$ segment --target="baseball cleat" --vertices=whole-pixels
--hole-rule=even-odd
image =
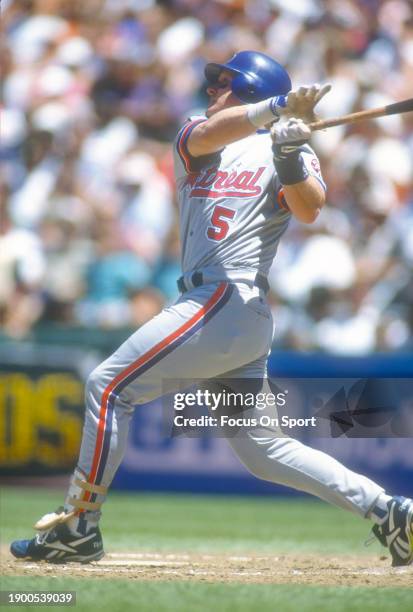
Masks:
[[[386,518],[383,523],[374,525],[372,529],[373,533],[383,546],[388,547],[392,558],[392,567],[405,566],[411,564],[413,560],[413,500],[403,497],[393,497],[388,503],[388,513]]]
[[[60,524],[51,529],[38,533],[32,540],[17,540],[12,543],[10,549],[13,556],[20,559],[28,559],[36,561],[45,561],[51,563],[79,562],[84,564],[101,559],[104,556],[103,543],[99,527],[93,528],[85,535],[74,535],[65,524]]]

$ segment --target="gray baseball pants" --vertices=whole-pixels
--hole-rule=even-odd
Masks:
[[[272,343],[273,327],[271,312],[261,291],[244,283],[219,282],[195,288],[182,295],[174,305],[166,308],[132,335],[119,349],[92,372],[86,384],[86,416],[78,466],[87,476],[89,483],[109,486],[124,455],[132,410],[162,395],[162,380],[180,379],[241,378],[264,378],[267,358]],[[239,435],[228,438],[228,442],[247,469],[259,478],[310,493],[328,502],[366,517],[383,489],[367,478],[348,469],[327,454],[308,447],[293,439],[277,436],[277,432],[244,429]],[[103,501],[104,496],[94,495],[95,501]]]

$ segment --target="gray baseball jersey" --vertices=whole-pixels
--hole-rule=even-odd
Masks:
[[[288,225],[291,216],[283,195],[283,189],[274,168],[270,134],[264,129],[250,136],[227,146],[215,154],[194,158],[189,154],[187,146],[188,139],[195,126],[205,121],[207,117],[193,117],[188,120],[179,132],[175,142],[174,153],[175,171],[180,210],[180,223],[182,250],[182,268],[184,274],[198,270],[217,268],[223,269],[228,273],[223,276],[230,278],[233,270],[245,272],[246,277],[254,278],[257,272],[267,276],[280,240]],[[309,173],[317,177],[324,187],[318,160],[313,150],[307,145],[302,148],[302,155]]]

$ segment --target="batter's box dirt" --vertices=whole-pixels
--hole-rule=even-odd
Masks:
[[[309,554],[263,556],[254,554],[243,556],[237,556],[220,554],[164,553],[143,552],[139,553],[109,553],[100,561],[85,565],[76,564],[56,565],[15,560],[7,553],[3,552],[0,564],[1,575],[40,576],[51,576],[90,577],[103,578],[107,576],[140,580],[174,581],[183,580],[219,583],[259,583],[320,585],[413,587],[413,566],[405,568],[391,568],[389,558],[376,556],[329,556]]]

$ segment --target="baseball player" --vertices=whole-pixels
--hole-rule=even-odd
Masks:
[[[178,280],[181,297],[133,334],[118,350],[91,373],[86,386],[86,415],[78,465],[74,472],[63,507],[41,518],[35,526],[38,532],[34,539],[13,541],[11,551],[15,557],[54,562],[78,561],[85,563],[99,559],[105,554],[98,523],[108,488],[124,455],[130,418],[135,407],[161,396],[163,379],[264,378],[273,334],[271,311],[265,299],[268,288],[267,275],[281,238],[292,216],[304,223],[313,223],[325,203],[325,187],[316,155],[308,144],[312,132],[306,123],[313,117],[314,107],[330,88],[317,85],[291,90],[290,78],[283,67],[266,55],[251,51],[239,52],[225,64],[208,63],[205,69],[209,102],[205,115],[190,118],[179,131],[174,146],[176,182],[179,197],[182,252],[182,277]],[[272,435],[252,429],[227,439],[234,451],[249,470],[259,478],[296,488],[372,520],[374,533],[381,543],[389,548],[394,566],[410,564],[413,559],[413,500],[400,497],[390,497],[380,486],[363,476],[349,470],[332,458],[293,439]]]

